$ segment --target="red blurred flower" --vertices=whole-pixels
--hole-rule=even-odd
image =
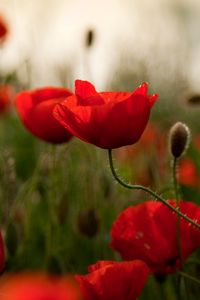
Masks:
[[[33,274],[29,273],[27,274],[23,273],[25,274],[12,275],[1,279],[0,284],[0,299],[3,300],[81,300],[79,288],[77,282],[71,277],[55,277],[39,274]]]
[[[184,158],[179,162],[178,177],[177,175],[179,183],[183,184],[184,185],[195,187],[198,185],[198,176],[197,169],[193,161],[189,158]]]
[[[150,267],[151,271],[157,274],[163,274],[173,272],[180,266],[180,261],[179,259],[176,224],[177,220],[176,214],[160,202],[149,201],[138,205],[129,207],[122,212],[112,226],[111,233],[112,239],[111,246],[120,253],[124,260],[128,260],[141,259]],[[182,256],[184,260],[196,249],[200,246],[200,230],[190,224],[184,220],[182,218],[180,223]],[[189,217],[200,223],[200,208],[196,205],[190,202],[181,201],[180,206],[180,210]],[[169,202],[175,206],[175,202],[172,200]]]
[[[12,101],[12,99],[14,95],[13,88],[9,85],[1,85],[0,88],[0,113],[5,112],[8,108],[10,105]]]
[[[53,109],[57,103],[59,103],[65,100],[72,95],[72,92],[64,88],[48,87],[30,91],[24,91],[20,93],[16,96],[16,107],[19,115],[23,123],[28,130],[34,135],[45,141],[53,143],[61,143],[69,141],[72,137],[71,133],[64,129],[59,123],[52,115]]]
[[[137,260],[134,261],[126,262],[100,261],[93,265],[89,266],[89,274],[84,276],[78,275],[76,277],[79,282],[82,293],[85,300],[133,300],[137,298],[141,292],[144,286],[147,279],[149,273],[149,269],[144,262]]]
[[[8,29],[6,24],[3,18],[0,16],[0,40],[4,39],[6,36],[8,32]]]
[[[105,149],[116,148],[136,143],[140,138],[145,128],[149,118],[151,108],[157,98],[157,95],[149,96],[147,94],[147,85],[145,82],[133,92],[104,92],[98,93],[92,84],[86,81],[76,80],[75,85],[75,94],[66,101],[57,105],[54,111],[55,118],[68,130],[74,135],[84,141]]]

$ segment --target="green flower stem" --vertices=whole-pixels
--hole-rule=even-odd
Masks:
[[[173,181],[175,194],[176,206],[177,209],[180,210],[180,203],[179,192],[179,188],[177,180],[177,171],[176,173],[177,167],[177,158],[175,157],[173,157],[173,167],[172,171],[173,177]],[[180,221],[181,219],[179,215],[176,215],[176,224],[177,242],[178,250],[180,261],[180,270],[183,271],[183,258],[181,246],[181,232]],[[182,277],[178,272],[177,274],[177,283],[178,289],[179,299],[181,299],[181,277]],[[183,280],[185,289],[186,291],[186,284],[185,277],[183,277]]]
[[[180,202],[179,193],[179,189],[177,181],[177,176],[176,172],[177,166],[177,159],[175,156],[173,159],[173,179],[175,195],[176,205],[176,207],[179,211],[180,209]],[[181,236],[180,227],[180,217],[181,216],[177,215],[177,220],[176,224],[177,228],[177,235],[178,249],[181,265],[181,270],[183,266],[183,260],[181,246],[181,241],[180,234]]]
[[[184,277],[193,281],[199,284],[200,284],[200,280],[195,277],[191,276],[191,275],[181,271],[177,271],[179,275],[180,274],[183,278]]]
[[[156,199],[161,202],[178,215],[188,222],[193,225],[197,228],[200,229],[200,224],[196,223],[196,222],[185,215],[180,211],[169,203],[168,203],[166,199],[163,198],[155,192],[151,190],[151,189],[141,185],[135,185],[129,184],[120,179],[117,174],[114,167],[112,155],[112,149],[108,149],[109,163],[111,171],[115,179],[118,183],[126,188],[131,189],[143,190],[143,191],[148,193]]]
[[[177,171],[176,173],[177,165],[177,158],[174,157],[173,160],[173,171],[172,169],[173,175],[173,184],[175,193],[175,197],[177,204],[178,207],[180,203],[179,198],[179,189],[177,181],[177,173],[176,175]]]

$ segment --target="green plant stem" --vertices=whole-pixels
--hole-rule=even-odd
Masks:
[[[177,159],[175,156],[173,159],[173,167],[172,171],[173,175],[173,182],[175,194],[176,206],[177,209],[180,210],[180,204],[179,191],[179,187],[177,181],[177,172],[176,174],[177,166]],[[176,222],[177,240],[178,252],[180,260],[180,270],[183,271],[183,258],[181,244],[181,228],[180,223],[181,219],[179,215],[176,215]],[[181,277],[182,277],[178,272],[177,274],[177,282],[178,296],[180,300],[181,298]],[[186,286],[186,281],[184,277],[183,280],[186,293],[187,295]]]
[[[130,189],[143,190],[143,191],[148,193],[156,199],[161,202],[178,215],[191,224],[197,228],[200,229],[200,224],[197,223],[193,220],[189,218],[176,208],[169,203],[168,203],[166,199],[163,198],[155,192],[151,190],[151,189],[141,185],[133,185],[125,182],[119,178],[115,170],[113,162],[112,153],[112,149],[108,149],[109,164],[110,166],[111,171],[115,179],[118,183],[126,188]]]
[[[189,279],[199,284],[200,284],[200,280],[195,277],[194,277],[189,274],[182,271],[176,271],[183,277]]]
[[[54,180],[55,176],[56,160],[56,149],[55,145],[48,145],[47,151],[49,152],[50,158],[50,170],[49,183],[51,186],[47,195],[47,206],[49,221],[47,224],[46,246],[47,250],[46,259],[47,257],[47,264],[51,257],[54,250],[53,245],[54,247],[54,237],[53,230],[54,232],[55,212],[54,206],[55,200],[55,184]]]

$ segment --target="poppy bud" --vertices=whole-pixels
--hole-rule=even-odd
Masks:
[[[176,158],[178,158],[184,153],[188,146],[190,138],[190,131],[188,127],[188,126],[181,122],[176,122],[171,128],[169,134],[169,145],[171,154]]]

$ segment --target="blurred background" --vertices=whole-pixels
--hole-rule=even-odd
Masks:
[[[200,19],[200,4],[198,0],[139,0],[107,0],[97,1],[87,0],[83,1],[79,0],[41,0],[30,1],[24,0],[0,0],[0,11],[8,25],[9,34],[0,47],[0,72],[2,77],[15,77],[20,85],[19,88],[32,88],[50,85],[65,86],[74,89],[74,79],[83,79],[91,81],[98,90],[132,90],[143,81],[148,81],[150,85],[150,90],[159,94],[163,104],[158,104],[156,110],[165,112],[166,116],[171,115],[171,110],[175,110],[180,119],[186,120],[191,113],[196,117],[194,110],[188,112],[191,107],[184,107],[187,100],[194,97],[198,101],[200,81],[200,41],[199,37]]]
[[[0,68],[1,74],[17,73],[17,78],[25,85],[35,86],[52,85],[66,85],[72,87],[75,78],[91,80],[99,90],[112,89],[131,89],[142,81],[146,80],[150,81],[152,88],[158,92],[165,91],[181,96],[185,92],[199,92],[199,78],[200,64],[199,56],[200,42],[199,37],[200,17],[200,3],[196,0],[140,0],[111,0],[107,1],[89,0],[82,1],[78,0],[34,0],[0,0],[0,11],[5,18],[9,27],[9,36],[0,48]]]

